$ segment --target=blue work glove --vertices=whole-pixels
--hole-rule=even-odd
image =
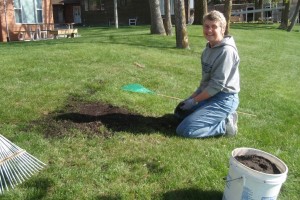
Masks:
[[[198,103],[193,99],[195,98],[190,98],[188,99],[183,102],[181,107],[179,107],[183,110],[189,110]]]

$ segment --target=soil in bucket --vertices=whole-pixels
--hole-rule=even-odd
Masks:
[[[241,163],[250,168],[257,171],[269,174],[281,174],[280,170],[278,169],[276,165],[269,160],[261,156],[255,155],[243,155],[239,156],[235,156],[234,158]]]

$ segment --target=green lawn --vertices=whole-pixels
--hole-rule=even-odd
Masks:
[[[70,129],[68,134],[50,137],[46,133],[47,128],[35,122],[48,118],[64,109],[71,100],[83,102],[101,102],[113,105],[137,114],[146,121],[153,118],[160,119],[171,114],[179,101],[149,94],[132,93],[120,90],[122,86],[131,83],[139,83],[158,93],[181,98],[187,97],[198,85],[200,76],[200,55],[206,43],[200,26],[193,25],[188,27],[190,50],[175,49],[175,37],[151,35],[149,27],[144,26],[112,28],[86,27],[79,28],[80,37],[72,39],[61,39],[44,41],[0,43],[1,60],[0,91],[0,128],[1,134],[47,164],[46,168],[25,182],[1,196],[1,199],[25,200],[58,199],[70,200],[95,199],[115,200],[124,199],[162,199],[166,200],[199,199],[207,200],[221,199],[225,185],[223,178],[228,174],[229,158],[232,150],[239,147],[251,147],[266,151],[282,159],[287,165],[289,169],[287,181],[283,185],[279,200],[299,200],[300,154],[300,97],[299,93],[300,79],[300,58],[299,25],[290,33],[277,29],[278,25],[262,24],[232,24],[231,33],[235,37],[241,60],[240,68],[241,80],[240,105],[239,111],[256,115],[239,114],[239,135],[234,138],[187,139],[176,136],[175,132],[167,132],[167,128],[153,129],[149,126],[141,131],[118,130],[110,138],[99,135],[89,135],[84,131]],[[133,63],[137,63],[145,67],[138,67]]]

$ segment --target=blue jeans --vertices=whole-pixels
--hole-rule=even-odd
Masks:
[[[199,103],[191,109],[191,111],[185,116],[179,116],[183,118],[183,119],[176,129],[176,133],[181,136],[185,137],[196,138],[208,137],[215,136],[224,135],[226,130],[225,125],[225,120],[229,114],[233,113],[237,108],[239,103],[239,99],[238,94],[233,94],[220,92],[208,99]]]

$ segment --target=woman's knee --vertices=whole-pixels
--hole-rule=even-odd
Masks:
[[[176,130],[177,135],[184,137],[191,138],[196,138],[207,137],[209,132],[209,128],[208,127],[196,128],[185,126],[187,127],[183,127],[179,125]]]

